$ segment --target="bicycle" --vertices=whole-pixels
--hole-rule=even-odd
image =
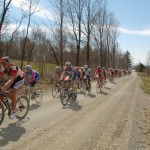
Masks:
[[[102,92],[102,81],[97,81],[96,87],[96,91],[98,94]]]
[[[91,86],[89,84],[89,80],[91,79],[89,79],[85,76],[83,80],[84,80],[83,83],[83,87],[82,85],[84,96],[87,92],[87,90],[90,95],[91,91]]]
[[[30,100],[34,100],[38,103],[40,103],[42,101],[43,95],[43,91],[41,87],[39,86],[41,85],[35,85],[34,90],[35,90],[35,94],[33,91],[33,87],[29,85],[25,85],[22,90],[21,93],[26,96],[29,100],[30,103]]]
[[[16,118],[19,120],[21,120],[25,118],[28,113],[29,109],[29,102],[27,97],[25,96],[17,95],[17,99],[16,110]],[[6,97],[3,93],[0,92],[0,125],[1,125],[4,119],[6,110],[8,110],[8,116],[10,117],[12,105],[12,101]],[[9,92],[8,90],[7,92]]]
[[[62,105],[66,106],[67,104],[70,100],[75,101],[76,99],[74,95],[73,90],[69,88],[70,81],[71,80],[67,81],[69,80],[64,80],[66,81],[63,81],[65,86],[63,86],[62,90],[61,88],[60,97]]]
[[[60,93],[62,86],[62,82],[60,80],[57,84],[53,84],[51,88],[52,96],[55,97],[56,97],[57,94]]]

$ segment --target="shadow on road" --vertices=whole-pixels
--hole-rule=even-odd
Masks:
[[[91,93],[86,95],[91,98],[95,98],[97,96],[95,94]]]
[[[27,117],[21,120],[18,120],[16,123],[16,125],[20,125],[26,122],[31,118]]]
[[[107,95],[109,94],[103,91],[102,90],[100,94]]]
[[[9,127],[4,128],[0,128],[0,147],[8,144],[8,143],[12,141],[14,142],[18,141],[21,136],[26,132],[25,128],[24,128],[20,126],[15,123],[12,123],[7,126]]]
[[[68,103],[67,105],[62,107],[62,109],[70,108],[71,109],[74,111],[78,111],[81,110],[82,106],[77,103],[79,103],[78,99],[77,101]]]
[[[106,87],[103,88],[110,90],[112,88]]]
[[[30,105],[29,109],[30,111],[38,108],[42,105],[38,104],[33,104],[31,105]]]

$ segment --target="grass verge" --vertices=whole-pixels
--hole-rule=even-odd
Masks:
[[[150,76],[146,76],[148,75],[145,73],[138,73],[138,74],[141,78],[143,81],[142,85],[141,86],[142,90],[146,93],[150,95]]]

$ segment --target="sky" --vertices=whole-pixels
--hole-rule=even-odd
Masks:
[[[126,50],[128,50],[133,58],[133,63],[136,64],[140,62],[146,65],[146,59],[148,52],[149,50],[150,52],[150,0],[107,0],[108,8],[108,10],[113,11],[116,17],[119,22],[119,28],[120,34],[118,40],[120,47],[123,51]]]
[[[149,10],[150,4],[150,0],[107,0],[108,10],[114,12],[115,16],[119,23],[119,38],[118,36],[119,47],[122,51],[126,51],[128,50],[131,54],[132,59],[133,57],[133,64],[137,64],[140,62],[146,65],[146,57],[150,48],[150,8]],[[45,18],[45,16],[49,16],[49,18],[53,18],[52,13],[50,13],[45,10],[45,11],[38,11],[34,17],[38,17],[39,20],[43,18]],[[49,6],[47,4],[48,0],[39,0],[39,4],[37,10],[44,10],[45,6]],[[13,10],[17,11],[16,7],[18,8],[20,7],[18,3],[22,0],[13,0],[12,3]]]

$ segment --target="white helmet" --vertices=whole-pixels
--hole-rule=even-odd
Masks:
[[[60,66],[56,66],[56,69],[60,69]]]
[[[89,65],[84,65],[84,69],[85,67],[87,70],[88,66]]]
[[[67,62],[66,61],[65,66],[71,66],[71,62]]]

